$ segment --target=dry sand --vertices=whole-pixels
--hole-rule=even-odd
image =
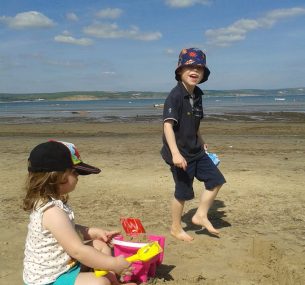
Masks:
[[[0,268],[0,284],[22,284],[22,268],[23,250],[29,216],[21,208],[23,192],[22,188],[26,173],[26,161],[29,151],[37,144],[51,138],[70,141],[77,145],[85,161],[97,165],[103,169],[101,174],[81,178],[77,189],[70,195],[70,202],[75,212],[77,222],[89,225],[95,225],[111,229],[120,228],[119,218],[123,216],[140,217],[148,233],[166,235],[165,260],[158,270],[156,279],[149,281],[153,284],[294,284],[305,284],[305,194],[305,118],[278,114],[279,120],[273,115],[266,121],[244,121],[232,118],[226,121],[208,120],[203,122],[202,130],[211,152],[216,152],[221,160],[220,168],[228,181],[221,190],[210,212],[211,221],[221,232],[221,238],[209,236],[206,231],[192,225],[190,221],[198,202],[202,185],[195,181],[196,198],[186,204],[183,220],[187,232],[196,238],[193,242],[188,243],[176,240],[169,235],[170,215],[169,202],[172,198],[173,188],[172,178],[168,168],[159,155],[162,128],[160,122],[116,123],[86,123],[26,124],[22,125],[0,124],[0,149],[1,153],[0,176],[1,191],[0,224],[1,229],[0,238],[1,255]]]

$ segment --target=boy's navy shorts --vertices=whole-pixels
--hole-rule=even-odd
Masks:
[[[179,200],[190,200],[194,198],[193,183],[195,176],[199,181],[204,182],[206,190],[211,190],[220,185],[224,184],[226,181],[224,177],[220,171],[217,167],[212,161],[206,153],[204,156],[197,160],[188,163],[187,168],[185,171],[181,168],[175,166],[171,166],[171,169],[175,183],[175,198]]]

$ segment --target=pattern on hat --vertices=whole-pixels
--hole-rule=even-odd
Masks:
[[[175,77],[177,81],[181,80],[179,72],[182,67],[187,66],[202,66],[204,70],[204,74],[203,79],[198,83],[202,83],[206,81],[207,81],[210,74],[210,70],[206,67],[206,55],[200,49],[196,48],[183,48],[179,55],[178,63],[177,67],[175,71]]]

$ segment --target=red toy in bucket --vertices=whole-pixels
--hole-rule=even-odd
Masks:
[[[121,224],[126,234],[130,236],[134,236],[136,235],[145,233],[145,230],[140,220],[141,219],[135,218],[120,218]]]

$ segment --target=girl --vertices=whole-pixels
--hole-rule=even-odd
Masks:
[[[122,274],[127,272],[130,265],[123,256],[111,257],[111,248],[107,245],[118,231],[108,231],[98,228],[90,228],[80,225],[75,225],[73,211],[67,204],[68,194],[74,190],[78,181],[78,175],[99,174],[100,169],[84,163],[81,159],[76,147],[71,143],[55,141],[48,141],[37,146],[31,151],[28,161],[28,175],[26,185],[26,195],[23,201],[23,209],[30,212],[30,219],[25,247],[25,252],[23,278],[26,285],[64,285],[102,285],[119,284],[115,274]],[[98,268],[109,271],[107,275],[97,278],[93,272],[89,272],[87,268]],[[91,241],[86,243],[82,241]]]

